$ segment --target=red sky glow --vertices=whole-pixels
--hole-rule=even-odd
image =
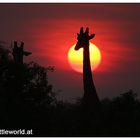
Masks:
[[[25,48],[33,53],[31,57],[25,59],[28,61],[33,60],[44,66],[54,66],[56,70],[52,73],[49,73],[49,77],[50,81],[54,86],[56,91],[58,90],[62,90],[59,94],[60,99],[68,100],[72,100],[78,97],[81,97],[83,93],[82,84],[82,74],[75,72],[70,66],[67,59],[67,55],[68,51],[72,45],[76,43],[77,34],[79,31],[80,27],[89,27],[90,33],[96,33],[95,38],[90,41],[100,49],[102,56],[102,60],[100,65],[93,73],[93,77],[97,88],[98,94],[101,99],[105,97],[112,97],[120,94],[130,89],[135,89],[133,90],[140,94],[140,90],[139,86],[140,80],[139,76],[140,64],[140,41],[139,37],[140,29],[140,4],[0,4],[0,19],[2,19],[0,27],[2,34],[0,34],[0,40],[5,41],[10,44],[15,40],[20,41],[24,41],[25,45]]]

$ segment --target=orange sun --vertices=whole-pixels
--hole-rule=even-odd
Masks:
[[[81,73],[83,72],[83,48],[81,48],[77,51],[74,50],[75,44],[69,49],[68,54],[68,60],[70,65],[73,69],[74,70]],[[99,48],[97,46],[90,42],[90,57],[91,69],[94,70],[98,67],[101,61],[101,54]]]

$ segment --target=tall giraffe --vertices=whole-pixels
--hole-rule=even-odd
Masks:
[[[97,106],[95,105],[99,104],[99,99],[97,95],[96,89],[93,81],[91,69],[90,60],[89,44],[89,40],[93,38],[96,35],[94,34],[89,35],[89,30],[87,27],[85,32],[83,31],[83,27],[81,27],[80,31],[80,35],[78,32],[77,37],[77,41],[78,39],[76,46],[75,45],[75,50],[80,50],[78,49],[83,48],[83,76],[84,92],[83,101],[82,103],[89,106],[94,106],[92,105]]]

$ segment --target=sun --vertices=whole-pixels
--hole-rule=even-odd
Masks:
[[[83,72],[83,48],[81,48],[77,51],[74,50],[75,44],[69,49],[68,53],[67,57],[68,55],[68,61],[73,70],[74,70],[81,73]],[[90,59],[91,67],[92,71],[96,69],[99,65],[101,62],[101,53],[98,47],[94,44],[90,42]]]

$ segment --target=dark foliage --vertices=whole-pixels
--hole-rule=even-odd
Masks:
[[[48,83],[47,74],[51,69],[49,68],[45,68],[36,63],[32,62],[28,63],[23,63],[22,65],[18,65],[14,63],[13,59],[9,50],[4,48],[3,45],[0,45],[0,129],[33,129],[33,136],[140,136],[140,103],[133,91],[131,90],[119,96],[112,99],[106,99],[102,100],[100,106],[93,109],[83,105],[79,102],[74,104],[59,102],[55,99],[55,95],[53,91],[53,87]]]
[[[7,48],[6,50],[1,44],[0,49],[0,100],[1,122],[1,126],[6,127],[25,127],[23,126],[27,127],[28,125],[32,128],[35,123],[36,119],[43,119],[43,114],[41,118],[39,113],[44,113],[47,108],[49,108],[49,109],[56,104],[55,95],[52,90],[52,86],[48,82],[47,76],[47,72],[50,71],[50,68],[45,68],[34,62],[27,63],[29,64],[24,63],[21,65],[19,65],[13,61],[12,57],[10,57],[10,52]]]

